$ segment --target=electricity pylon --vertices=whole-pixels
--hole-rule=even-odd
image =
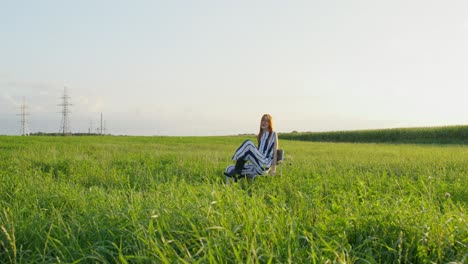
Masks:
[[[62,103],[57,105],[62,107],[62,111],[60,112],[62,116],[61,125],[59,133],[63,135],[67,135],[71,134],[70,123],[70,113],[71,115],[70,106],[72,105],[69,101],[70,98],[67,93],[67,89],[65,86],[63,96],[61,97],[62,101]]]
[[[20,107],[21,111],[21,113],[19,114],[21,117],[21,124],[22,126],[21,131],[21,135],[24,136],[29,136],[30,132],[29,131],[28,118],[29,112],[28,114],[27,108],[28,108],[25,102],[25,100],[23,97],[23,102]]]

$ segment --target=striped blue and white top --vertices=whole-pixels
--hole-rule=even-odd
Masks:
[[[260,139],[258,150],[264,155],[265,159],[266,166],[269,167],[271,166],[273,158],[274,158],[274,147],[276,139],[276,134],[273,130],[270,137],[270,132],[266,131],[268,132],[264,132]]]

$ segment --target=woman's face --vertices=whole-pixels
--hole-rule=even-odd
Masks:
[[[261,120],[261,129],[263,130],[267,130],[269,127],[269,118],[265,116],[265,118],[264,116]]]

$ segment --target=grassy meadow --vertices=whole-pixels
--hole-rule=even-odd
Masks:
[[[325,143],[280,140],[280,146],[285,149],[286,158],[282,176],[259,177],[253,182],[246,180],[226,185],[222,174],[234,151],[246,137],[22,137],[0,136],[0,263],[432,263],[466,263],[468,259],[468,145],[434,145]]]

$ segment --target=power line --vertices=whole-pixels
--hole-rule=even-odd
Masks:
[[[92,132],[93,130],[93,122],[94,121],[90,120],[89,125],[90,125],[88,130],[88,134],[94,133]]]
[[[103,116],[101,111],[100,120],[100,135],[104,134],[103,133]]]
[[[19,114],[21,117],[21,135],[25,136],[29,136],[30,133],[29,130],[28,118],[29,114],[27,110],[27,105],[26,105],[24,97],[23,98],[23,102],[20,107],[21,111],[21,113]]]
[[[70,98],[67,93],[67,89],[68,88],[64,87],[64,93],[62,97],[61,96],[62,102],[62,103],[57,105],[62,107],[62,111],[60,112],[62,116],[61,124],[59,133],[63,135],[67,135],[71,134],[70,123],[70,113],[71,115],[70,106],[72,106],[72,105],[69,101]]]
[[[100,118],[100,128],[98,130],[100,135],[105,135],[106,133],[106,122],[103,118],[103,115],[101,111]]]

